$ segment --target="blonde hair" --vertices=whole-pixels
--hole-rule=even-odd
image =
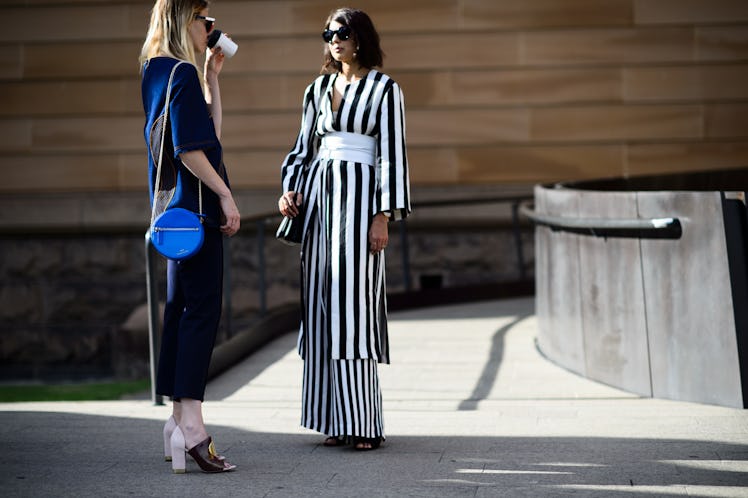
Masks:
[[[187,61],[196,66],[196,56],[192,40],[189,34],[188,29],[198,13],[208,7],[208,0],[157,0],[152,10],[150,22],[146,38],[142,47],[139,59],[141,69],[144,62],[153,57],[160,56],[167,56]]]

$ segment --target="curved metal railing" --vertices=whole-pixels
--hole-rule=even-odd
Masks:
[[[679,219],[674,217],[637,219],[625,218],[597,218],[556,216],[538,213],[527,204],[523,203],[519,209],[522,214],[537,224],[547,226],[554,230],[559,230],[601,237],[622,237],[679,239],[682,235],[682,226]]]

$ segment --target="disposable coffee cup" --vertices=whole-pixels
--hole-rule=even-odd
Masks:
[[[239,46],[220,30],[213,30],[208,40],[208,48],[220,47],[224,55],[228,58],[232,57],[236,52]]]

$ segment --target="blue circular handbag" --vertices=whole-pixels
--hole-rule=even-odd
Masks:
[[[193,212],[183,208],[169,208],[156,218],[151,227],[151,241],[153,245],[161,254],[170,259],[177,260],[187,259],[200,250],[204,240],[204,229],[201,217]]]
[[[152,208],[150,234],[150,242],[161,254],[170,259],[180,261],[188,258],[199,252],[204,240],[202,189],[202,182],[198,179],[199,208],[201,215],[183,208],[167,208],[164,212],[157,216],[158,204],[155,193]],[[154,192],[158,193],[159,189],[164,145],[168,119],[168,115],[172,81],[176,70],[185,61],[181,61],[173,66],[167,85],[161,130],[161,137]]]

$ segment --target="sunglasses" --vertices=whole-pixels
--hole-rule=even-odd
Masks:
[[[203,16],[201,15],[196,15],[195,18],[197,20],[203,20],[205,24],[205,28],[208,33],[213,29],[214,24],[216,20],[215,18]]]
[[[352,33],[351,28],[348,26],[342,25],[339,29],[334,31],[329,29],[325,29],[322,34],[323,40],[328,43],[331,43],[336,33],[340,41],[348,40]]]

